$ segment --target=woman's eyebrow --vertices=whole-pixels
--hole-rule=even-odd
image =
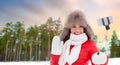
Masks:
[[[75,28],[77,26],[74,25],[71,27]]]
[[[79,26],[82,27],[84,26]]]

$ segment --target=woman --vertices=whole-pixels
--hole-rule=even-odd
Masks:
[[[80,11],[75,11],[71,13],[68,17],[67,21],[63,30],[60,36],[59,38],[59,36],[55,36],[53,39],[52,44],[52,48],[50,56],[50,64],[53,65],[88,65],[89,61],[90,60],[91,60],[91,64],[94,65],[99,64],[103,65],[107,65],[107,55],[106,57],[103,53],[99,53],[99,51],[96,46],[94,42],[92,41],[93,37],[93,32],[89,25],[88,24],[82,12]],[[102,54],[103,56],[100,55]],[[100,58],[102,59],[99,59]]]

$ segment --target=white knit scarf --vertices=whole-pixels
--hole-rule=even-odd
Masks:
[[[62,53],[60,57],[59,62],[58,64],[61,65],[65,65],[66,61],[69,65],[72,65],[78,58],[80,53],[81,47],[81,46],[84,42],[88,40],[88,38],[86,34],[84,33],[83,33],[79,35],[71,34],[70,35],[70,39],[66,41],[63,47]],[[71,51],[71,54],[70,51],[70,47],[71,45],[75,45],[74,46]],[[69,53],[70,53],[70,54],[69,55]]]

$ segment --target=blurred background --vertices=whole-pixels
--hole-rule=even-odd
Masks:
[[[96,44],[100,51],[104,52],[111,58],[119,58],[120,56],[120,21],[120,0],[0,0],[0,61],[49,61],[50,58],[49,57],[51,47],[51,43],[53,36],[58,35],[59,35],[61,31],[64,26],[64,24],[69,13],[75,10],[79,10],[83,11],[86,16],[86,18],[88,22],[92,28],[94,32],[95,36],[94,40],[96,43]],[[111,16],[113,17],[113,21],[111,25],[110,23],[110,28],[107,32],[104,26],[99,26],[97,23],[97,19],[104,17],[108,17],[106,16]]]

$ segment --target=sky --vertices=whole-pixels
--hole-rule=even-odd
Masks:
[[[98,26],[97,21],[97,19],[109,16],[112,16],[113,18],[113,22],[114,23],[110,24],[110,30],[107,31],[108,38],[111,39],[111,37],[113,30],[116,30],[117,33],[120,38],[120,11],[120,0],[0,0],[0,28],[4,27],[5,23],[8,22],[12,22],[14,23],[18,21],[24,21],[25,26],[27,27],[35,25],[40,25],[45,23],[49,17],[53,17],[53,19],[58,19],[60,16],[60,18],[62,22],[63,27],[69,13],[76,10],[81,10],[85,15],[88,22],[92,28],[94,32],[98,37],[99,40],[103,40],[105,35],[106,31],[104,26]]]

